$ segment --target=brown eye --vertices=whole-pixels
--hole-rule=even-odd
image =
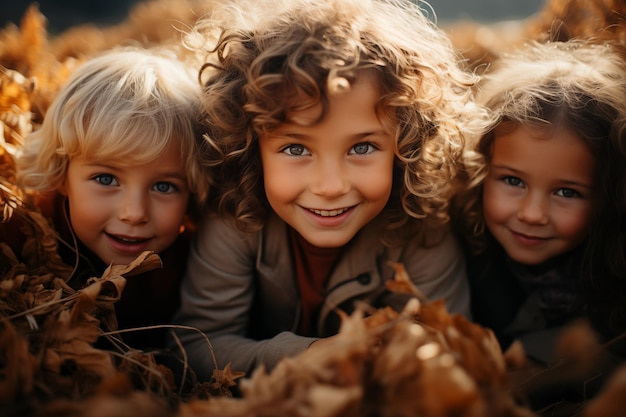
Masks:
[[[572,189],[568,188],[562,188],[557,191],[557,195],[567,198],[571,198],[582,197],[580,193]]]
[[[503,178],[503,179],[506,184],[513,186],[519,186],[523,184],[522,180],[519,178],[512,176],[507,176]]]

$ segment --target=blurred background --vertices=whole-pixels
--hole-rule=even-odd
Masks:
[[[61,32],[69,27],[88,22],[103,26],[119,23],[127,16],[128,12],[139,0],[38,0],[40,10],[47,19],[49,32],[53,34]],[[479,22],[489,23],[501,21],[522,19],[530,16],[537,12],[544,5],[544,0],[430,0],[429,2],[434,10],[440,23],[446,23],[461,20],[473,20]],[[26,9],[34,1],[26,0],[14,0],[4,2],[0,19],[0,26],[4,27],[7,23],[12,22],[18,24]]]
[[[440,22],[447,22],[459,20],[473,20],[478,22],[487,23],[509,20],[516,20],[526,18],[538,12],[544,6],[545,0],[436,0],[427,1],[433,8]]]

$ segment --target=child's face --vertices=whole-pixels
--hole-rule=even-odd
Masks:
[[[523,264],[537,265],[573,249],[587,237],[592,208],[595,161],[582,139],[567,129],[544,130],[532,129],[523,126],[496,136],[493,144],[489,173],[484,185],[483,202],[486,225],[511,258]]]
[[[122,165],[105,161],[91,161],[80,158],[72,159],[69,164],[66,180],[61,192],[68,196],[70,220],[77,237],[105,263],[128,264],[144,251],[149,250],[159,253],[172,244],[179,234],[185,216],[190,194],[187,184],[185,168],[177,148],[173,146],[166,150],[161,157],[153,162],[140,165]]]
[[[291,123],[283,125],[276,131],[259,139],[264,175],[265,191],[270,204],[277,214],[313,245],[320,247],[339,247],[346,244],[364,226],[383,210],[391,193],[394,158],[394,137],[384,130],[375,112],[375,104],[380,94],[377,80],[370,73],[362,73],[349,91],[331,96],[329,104],[329,112],[321,122],[312,126],[302,126]],[[320,109],[310,109],[290,115],[298,120],[315,120]]]

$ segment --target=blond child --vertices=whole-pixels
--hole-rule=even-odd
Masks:
[[[89,277],[99,276],[109,264],[128,264],[144,251],[153,251],[161,256],[164,268],[129,279],[121,299],[116,305],[119,328],[127,328],[167,323],[179,304],[179,282],[184,270],[192,218],[206,198],[209,181],[201,163],[200,152],[204,143],[201,138],[199,96],[201,90],[193,70],[178,59],[171,50],[120,48],[89,59],[74,71],[47,111],[41,127],[28,136],[17,160],[17,184],[25,189],[36,192],[42,212],[51,218],[59,235],[59,252],[66,263],[75,268],[68,281],[75,289],[83,286]],[[163,345],[163,333],[153,338],[143,332],[135,340],[135,347]]]

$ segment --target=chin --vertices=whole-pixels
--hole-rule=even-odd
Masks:
[[[543,258],[523,257],[517,257],[511,256],[512,259],[516,262],[524,265],[531,266],[537,266],[541,265],[547,261],[548,260]]]
[[[353,238],[351,237],[348,239],[313,239],[311,240],[307,239],[308,242],[317,247],[322,248],[337,248],[345,246]]]

